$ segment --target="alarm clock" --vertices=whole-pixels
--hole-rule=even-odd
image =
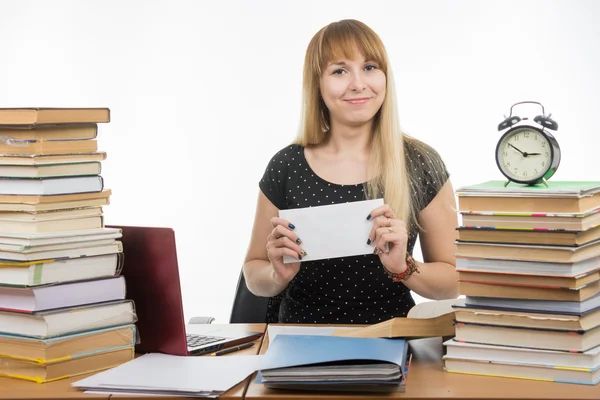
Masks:
[[[550,118],[551,114],[546,116],[543,105],[538,102],[530,101],[524,101],[513,104],[510,109],[510,114],[497,126],[502,135],[497,143],[495,156],[497,165],[502,174],[508,179],[505,186],[512,182],[528,185],[534,185],[542,183],[547,186],[547,180],[554,175],[560,163],[561,151],[557,141],[550,131],[558,130],[558,124]],[[542,114],[534,117],[533,121],[525,117],[513,116],[513,107],[527,103],[538,104],[542,109]]]

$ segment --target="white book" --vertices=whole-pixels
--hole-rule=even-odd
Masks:
[[[27,313],[0,311],[0,332],[9,334],[41,338],[55,337],[77,332],[87,331],[137,322],[134,304],[131,300],[120,301],[68,308]]]
[[[534,348],[502,346],[460,342],[453,339],[445,341],[446,351],[444,358],[450,358],[477,361],[485,361],[503,363],[517,363],[533,365],[548,366],[594,370],[600,368],[600,346],[591,349],[582,353],[533,349]]]
[[[8,253],[31,254],[50,251],[66,250],[73,249],[93,247],[108,245],[115,243],[115,239],[108,238],[106,239],[102,239],[69,243],[63,243],[37,246],[33,247],[24,247],[16,245],[7,245],[0,243],[0,253],[4,252]]]
[[[42,251],[20,252],[16,252],[0,251],[0,260],[7,261],[30,261],[54,259],[74,258],[95,256],[97,255],[121,253],[123,250],[122,242],[108,239],[111,243],[93,246],[80,247],[76,248],[56,249]]]
[[[29,178],[56,177],[73,176],[82,176],[99,175],[101,172],[101,162],[86,162],[84,163],[69,163],[61,164],[35,165],[0,165],[0,176],[6,177]]]
[[[11,310],[25,312],[48,310],[118,300],[124,300],[126,292],[125,280],[123,276],[119,276],[113,278],[85,281],[29,288],[0,287],[0,309]]]
[[[59,178],[24,179],[16,178],[8,178],[0,179],[0,194],[5,195],[51,195],[96,192],[102,191],[104,187],[102,176],[96,176],[75,177]]]
[[[101,228],[99,229],[89,229],[61,232],[35,233],[24,233],[0,232],[0,249],[8,251],[23,251],[27,249],[51,245],[72,243],[85,242],[106,239],[117,239],[122,237],[122,233],[121,229],[113,228]]]
[[[456,268],[458,272],[463,271],[501,273],[513,274],[536,275],[559,277],[575,277],[597,269],[600,264],[600,256],[593,257],[585,260],[567,263],[536,261],[514,260],[510,260],[487,258],[476,258],[462,257],[458,256],[456,259]]]
[[[0,212],[0,222],[20,222],[25,223],[47,221],[54,221],[103,215],[103,211],[102,207],[84,207],[86,208],[81,208],[65,210],[59,210],[36,212]]]
[[[122,254],[109,254],[105,255],[58,260],[51,260],[44,262],[33,262],[0,264],[0,285],[23,286],[35,286],[84,280],[115,276],[121,271],[123,260]]]
[[[56,232],[60,232],[89,229],[99,229],[103,227],[103,216],[92,216],[90,217],[81,217],[69,219],[42,221],[12,221],[0,220],[0,232],[9,232],[29,234]]]
[[[548,312],[562,314],[574,314],[579,315],[587,313],[600,307],[600,293],[582,301],[568,301],[546,300],[516,299],[487,297],[469,296],[465,296],[464,303],[466,307],[496,309],[511,311]]]

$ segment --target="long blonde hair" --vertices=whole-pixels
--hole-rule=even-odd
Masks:
[[[367,60],[376,62],[386,76],[386,93],[382,106],[375,117],[370,144],[370,158],[368,166],[368,176],[375,177],[364,184],[367,197],[371,199],[384,196],[384,200],[394,211],[399,218],[407,222],[419,225],[417,219],[418,207],[410,194],[411,186],[411,178],[407,172],[405,157],[405,140],[410,141],[412,146],[422,149],[424,144],[402,133],[399,125],[394,84],[386,50],[379,36],[370,28],[362,22],[354,20],[342,20],[323,27],[311,40],[306,51],[303,75],[303,105],[301,126],[297,137],[293,143],[304,146],[321,144],[328,139],[329,113],[320,93],[320,78],[323,70],[328,62],[343,58],[353,58],[356,51],[361,52]]]

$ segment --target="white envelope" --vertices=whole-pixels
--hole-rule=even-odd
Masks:
[[[333,258],[372,254],[374,250],[373,245],[366,244],[374,221],[365,219],[372,210],[384,204],[384,199],[374,199],[361,201],[295,209],[279,210],[279,216],[295,225],[294,231],[302,241],[301,248],[308,254],[302,258],[301,262]],[[284,255],[284,263],[297,262],[300,260]]]

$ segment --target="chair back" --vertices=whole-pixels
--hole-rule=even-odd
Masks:
[[[267,313],[270,297],[258,297],[251,293],[247,287],[243,273],[241,270],[239,277],[229,323],[267,323]]]

